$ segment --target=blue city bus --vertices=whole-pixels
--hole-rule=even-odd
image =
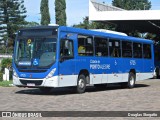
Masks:
[[[19,30],[16,37],[14,50],[13,61],[13,84],[19,87],[39,88],[43,91],[49,91],[53,88],[62,87],[74,87],[78,93],[84,93],[87,85],[93,85],[97,87],[101,87],[109,83],[118,83],[129,88],[133,88],[135,86],[135,82],[139,80],[144,80],[153,77],[154,69],[154,54],[153,41],[151,40],[144,39],[115,34],[83,29],[61,26],[41,26],[39,27],[27,28]]]

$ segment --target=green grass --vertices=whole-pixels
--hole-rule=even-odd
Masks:
[[[14,83],[13,82],[12,80],[8,81],[4,81],[0,80],[0,86],[5,87],[12,87],[9,85]]]

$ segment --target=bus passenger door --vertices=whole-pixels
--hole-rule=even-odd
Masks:
[[[118,40],[110,39],[109,42],[109,50],[110,56],[109,60],[111,68],[110,66],[110,70],[108,74],[108,83],[117,83],[122,81],[122,68],[123,70],[121,55],[121,44],[120,40]]]
[[[123,70],[122,64],[122,60],[119,58],[110,58],[109,62],[110,60],[110,64],[111,66],[109,71],[110,71],[108,75],[108,83],[115,83],[122,82],[122,68]]]
[[[60,42],[60,53],[59,68],[59,87],[70,86],[75,86],[77,82],[77,78],[75,74],[75,68],[74,53],[74,43],[73,39],[62,39]]]

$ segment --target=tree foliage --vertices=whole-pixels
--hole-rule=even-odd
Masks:
[[[126,10],[149,10],[151,7],[151,2],[148,0],[113,0],[112,3],[112,5]],[[156,36],[150,33],[142,33],[137,30],[131,30],[130,32],[129,30],[127,34],[130,36],[145,38],[150,39],[156,38],[154,37]]]
[[[55,12],[56,16],[55,14],[56,18],[56,24],[62,25],[66,26],[66,18],[67,20],[66,13],[66,1],[64,0],[55,0]]]
[[[40,9],[41,15],[41,25],[46,25],[50,24],[50,17],[48,4],[48,0],[41,0],[41,5]]]
[[[39,26],[40,24],[36,22],[32,21],[33,22],[26,22],[26,26],[25,24],[24,27],[30,27]]]
[[[104,29],[115,30],[115,26],[111,24],[108,24],[100,22],[89,22],[88,16],[87,15],[84,19],[83,17],[83,22],[81,22],[78,24],[73,25],[73,27],[81,28],[88,29]]]
[[[5,68],[9,68],[8,69],[11,67],[12,63],[12,59],[8,58],[4,58],[6,59],[2,59],[1,64],[1,71],[4,71]]]
[[[73,27],[82,28],[86,29],[90,29],[91,28],[90,25],[91,27],[88,17],[84,17],[86,18],[83,18],[83,22],[81,22],[78,24],[73,25]]]
[[[151,7],[151,2],[147,0],[113,0],[112,3],[112,5],[126,10],[149,10]]]
[[[13,40],[15,38],[15,34],[18,29],[23,25],[26,23],[25,20],[26,15],[24,14],[27,12],[25,7],[24,4],[24,0],[1,0],[0,5],[0,36],[1,40]]]

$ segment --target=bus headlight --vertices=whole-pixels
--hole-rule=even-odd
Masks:
[[[18,75],[15,70],[14,68],[13,70],[13,76],[18,77]]]
[[[56,68],[54,68],[54,70],[53,68],[49,74],[48,74],[46,78],[47,78],[47,79],[52,77],[54,74],[56,70]]]

